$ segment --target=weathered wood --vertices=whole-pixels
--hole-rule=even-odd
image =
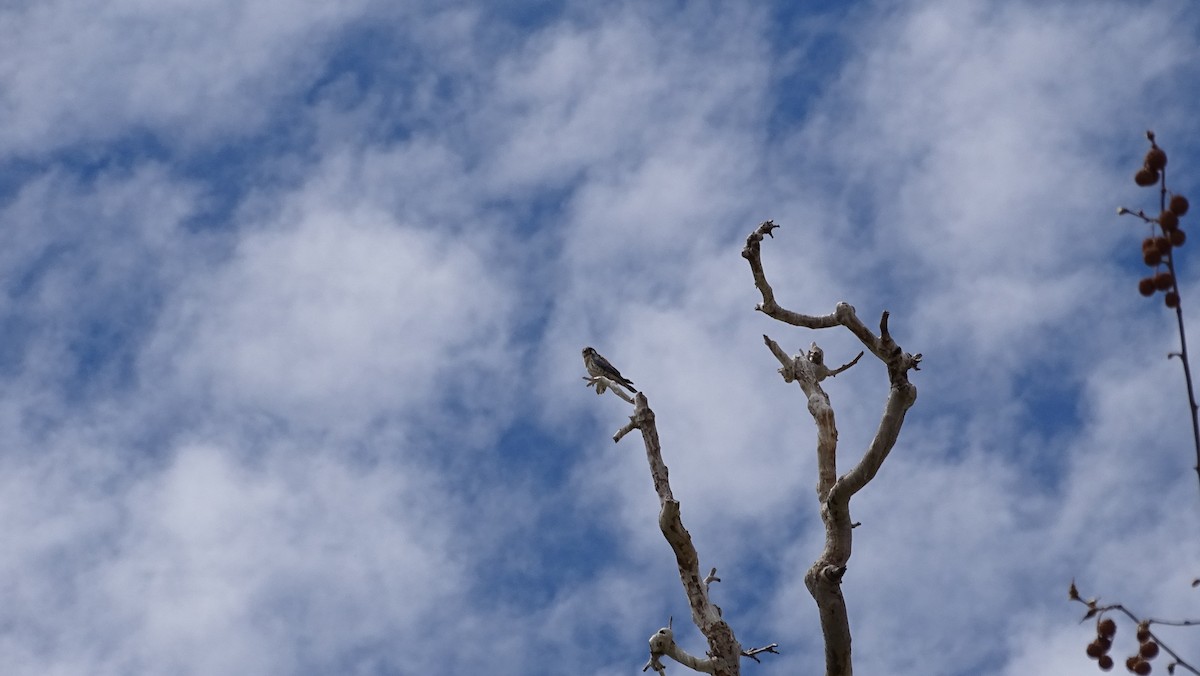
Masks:
[[[824,549],[805,575],[805,582],[818,607],[825,645],[826,676],[851,676],[853,672],[849,620],[841,585],[852,552],[853,528],[849,508],[850,498],[874,478],[897,441],[907,411],[915,402],[918,390],[908,381],[908,371],[918,370],[922,355],[905,353],[889,334],[887,312],[882,313],[879,336],[875,335],[857,316],[853,307],[843,301],[829,315],[807,315],[788,310],[780,306],[766,277],[761,258],[761,242],[779,226],[767,220],[749,235],[742,254],[749,262],[755,283],[763,299],[756,309],[781,322],[810,329],[823,329],[843,326],[855,335],[866,348],[887,366],[890,384],[888,398],[875,436],[854,467],[839,478],[837,474],[837,428],[832,404],[820,383],[852,366],[863,353],[844,366],[831,371],[824,363],[824,354],[814,341],[805,355],[788,356],[775,341],[764,335],[766,345],[781,365],[780,372],[785,382],[797,382],[806,398],[808,410],[817,427],[817,492],[826,535]]]

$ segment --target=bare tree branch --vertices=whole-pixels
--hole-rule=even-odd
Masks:
[[[820,383],[855,364],[862,354],[832,372],[824,363],[824,353],[814,341],[806,354],[789,357],[775,341],[764,335],[766,345],[781,364],[780,372],[785,382],[797,382],[807,398],[807,407],[817,426],[818,495],[827,536],[824,550],[805,575],[806,585],[818,606],[825,642],[826,676],[852,676],[851,633],[841,585],[852,550],[852,530],[855,525],[850,518],[849,500],[875,476],[896,442],[907,411],[915,402],[918,390],[908,381],[908,370],[918,370],[922,355],[905,353],[895,342],[888,329],[888,312],[882,313],[879,336],[875,335],[857,316],[853,307],[840,302],[832,314],[818,316],[801,314],[780,307],[766,278],[761,259],[761,242],[779,226],[767,220],[749,235],[742,254],[749,262],[755,283],[763,299],[756,309],[781,322],[811,329],[822,329],[843,326],[856,336],[868,350],[887,366],[890,384],[889,394],[876,434],[860,460],[849,472],[839,478],[837,474],[837,431],[833,408]]]
[[[601,395],[606,391],[611,391],[628,403],[633,404],[633,399],[623,388],[616,385],[613,381],[606,377],[602,376],[586,376],[581,378],[585,381],[586,386],[595,388],[597,395]]]
[[[715,571],[707,578],[701,575],[698,555],[689,533],[682,523],[679,502],[674,499],[669,482],[669,471],[663,460],[654,414],[643,392],[635,395],[635,411],[630,421],[633,428],[641,430],[654,487],[660,501],[659,527],[675,554],[679,575],[688,599],[693,621],[709,642],[708,659],[700,660],[688,655],[674,645],[673,639],[667,641],[663,653],[695,670],[720,676],[735,676],[740,673],[739,666],[742,649],[729,625],[721,617],[721,610],[709,599],[708,588]],[[617,436],[624,436],[624,427]]]
[[[763,296],[763,302],[755,308],[774,318],[789,324],[815,329],[836,326],[837,322],[833,315],[818,317],[803,315],[783,309],[776,303],[773,290],[767,281],[762,266],[759,250],[764,234],[773,237],[772,231],[780,226],[769,220],[764,222],[749,236],[742,254],[750,263],[756,286]]]
[[[855,365],[865,353],[860,351],[854,359],[838,368],[833,370],[828,373],[828,377],[833,377]]]
[[[776,649],[778,645],[774,643],[765,646],[744,651],[742,652],[743,656],[753,659],[757,662],[761,662],[756,655],[766,652],[766,653],[779,654]]]
[[[774,652],[775,644],[744,653],[730,626],[721,618],[721,611],[709,598],[710,584],[721,581],[714,566],[706,576],[701,577],[698,556],[690,535],[682,523],[679,502],[674,499],[670,486],[668,469],[663,460],[654,414],[644,393],[637,393],[632,401],[618,385],[631,388],[632,383],[590,346],[582,350],[585,368],[590,376],[583,379],[600,394],[610,390],[636,406],[627,424],[614,433],[613,440],[616,444],[634,430],[641,430],[653,484],[660,501],[659,527],[676,556],[678,572],[689,602],[693,621],[708,641],[709,649],[705,658],[692,656],[675,644],[671,624],[657,631],[649,640],[650,658],[641,671],[653,670],[660,674],[666,673],[660,657],[667,656],[694,670],[719,676],[737,676],[740,672],[740,657],[747,656],[758,662],[757,653]]]

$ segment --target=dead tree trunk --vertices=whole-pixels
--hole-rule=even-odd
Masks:
[[[765,343],[781,364],[780,373],[786,382],[798,382],[807,400],[807,407],[817,426],[818,498],[826,535],[825,549],[805,575],[805,583],[817,604],[825,643],[826,676],[851,676],[853,672],[849,621],[841,585],[852,550],[852,523],[849,510],[849,500],[874,477],[896,442],[906,413],[916,400],[917,390],[908,380],[908,370],[918,370],[922,355],[905,353],[893,340],[888,329],[888,312],[882,313],[879,336],[875,335],[858,319],[852,306],[840,302],[832,314],[818,316],[806,315],[784,309],[776,303],[773,290],[766,279],[761,260],[761,241],[779,226],[767,220],[748,236],[742,255],[749,261],[755,283],[764,300],[756,309],[781,322],[811,329],[821,329],[842,326],[851,331],[869,351],[887,366],[890,388],[884,411],[874,438],[856,465],[841,477],[837,475],[837,431],[831,402],[819,383],[827,377],[834,376],[856,363],[863,353],[844,366],[831,370],[825,365],[823,352],[814,341],[806,354],[789,357],[776,342],[764,335]]]

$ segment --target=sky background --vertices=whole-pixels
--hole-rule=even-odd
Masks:
[[[748,232],[768,217],[783,226],[764,246],[764,266],[784,307],[820,315],[847,300],[870,326],[886,308],[898,343],[925,356],[916,404],[883,471],[850,505],[858,527],[845,584],[858,673],[900,675],[1096,674],[1083,652],[1094,631],[1066,599],[1067,584],[1163,618],[1197,615],[1200,497],[1177,347],[1173,315],[1137,293],[1142,225],[1115,207],[1154,208],[1156,194],[1132,184],[1152,127],[1169,154],[1170,186],[1200,200],[1200,12],[1187,0],[1055,2],[512,2],[0,0],[0,658],[6,674],[37,676],[136,674],[214,675],[635,674],[647,660],[647,638],[672,616],[680,644],[702,654],[668,546],[656,528],[657,505],[640,440],[610,441],[632,409],[582,387],[581,347],[592,344],[646,392],[655,410],[673,485],[705,568],[720,569],[713,595],[744,646],[780,645],[747,675],[818,673],[824,660],[816,610],[801,580],[823,545],[815,495],[814,427],[798,387],[783,383],[761,334],[796,352],[819,340],[831,364],[847,362],[860,348],[847,332],[797,330],[764,317],[741,249]],[[843,471],[872,437],[887,390],[884,366],[869,359],[826,384],[838,417]],[[1180,253],[1184,305],[1194,323],[1200,267],[1190,243]],[[1196,661],[1196,631],[1164,634]],[[1126,623],[1113,653],[1123,659],[1134,643]]]

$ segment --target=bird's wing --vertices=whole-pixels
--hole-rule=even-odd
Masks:
[[[594,353],[597,367],[608,372],[620,375],[616,368],[611,365],[603,356],[598,353]]]

